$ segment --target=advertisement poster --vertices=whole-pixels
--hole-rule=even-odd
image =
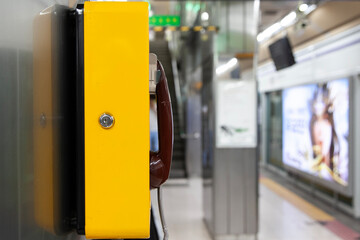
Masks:
[[[216,143],[217,147],[222,148],[256,147],[256,123],[257,125],[256,116],[256,86],[254,81],[233,81],[222,81],[218,82],[216,91],[217,97],[217,111],[216,118],[217,116],[216,127]]]
[[[283,91],[283,163],[287,165],[326,180],[337,183],[343,186],[348,186],[349,168],[349,148],[348,144],[349,128],[349,82],[346,78],[325,83],[308,85],[290,88]]]

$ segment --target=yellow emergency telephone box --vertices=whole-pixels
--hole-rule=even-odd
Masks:
[[[150,224],[149,139],[149,45],[148,4],[144,2],[85,2],[83,10],[83,49],[84,57],[83,95],[84,137],[83,146],[84,154],[85,234],[87,238],[148,238],[150,234]]]
[[[34,23],[34,114],[35,202],[35,208],[38,224],[55,233],[67,231],[72,227],[90,239],[96,238],[107,239],[150,238],[150,180],[149,151],[150,147],[149,124],[149,41],[148,2],[95,2],[87,1],[75,8],[54,6],[39,14]],[[56,223],[66,223],[69,227],[57,228]],[[67,211],[55,206],[65,203]]]

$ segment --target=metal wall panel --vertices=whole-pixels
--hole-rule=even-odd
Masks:
[[[0,139],[0,189],[2,194],[0,200],[0,239],[19,240],[44,240],[51,239],[56,240],[65,239],[70,240],[82,238],[73,232],[60,236],[49,232],[37,224],[35,220],[34,171],[33,146],[33,49],[32,45],[34,17],[42,10],[57,3],[67,5],[67,1],[43,0],[24,0],[10,1],[0,0],[1,5],[0,10],[1,19],[0,24]]]
[[[187,104],[187,121],[186,125],[187,129],[186,128],[187,134],[186,132],[187,137],[186,144],[186,159],[187,173],[189,177],[201,177],[201,140],[200,136],[201,128],[201,100],[199,94],[194,94],[189,96],[188,95]]]
[[[214,211],[214,227],[213,232],[214,236],[229,235],[256,235],[258,227],[257,225],[258,217],[258,191],[257,154],[255,148],[241,148],[237,149],[215,149],[215,155],[213,193],[214,203],[213,202]]]
[[[247,180],[246,172],[248,171],[247,167],[247,163],[250,156],[249,155],[246,150],[240,149],[231,149],[231,158],[229,159],[230,165],[229,169],[230,173],[229,180],[229,210],[228,210],[230,222],[229,225],[229,233],[233,234],[244,233],[246,228],[246,208],[247,210],[246,201],[247,196],[252,194],[246,194],[246,184]]]
[[[230,223],[228,215],[229,211],[228,206],[229,208],[229,171],[230,167],[229,166],[229,162],[233,156],[232,152],[227,150],[216,149],[214,156],[214,167],[213,172],[214,170],[213,194],[214,204],[213,202],[214,212],[214,235],[219,235],[228,234],[228,227]]]
[[[15,239],[19,238],[20,230],[19,224],[21,215],[20,210],[20,193],[19,189],[20,185],[19,172],[20,168],[19,163],[18,138],[18,91],[17,64],[18,58],[17,51],[13,49],[4,49],[0,49],[0,107],[1,111],[0,118],[0,175],[0,189],[2,193],[2,197],[0,199],[0,218],[7,221],[1,221],[0,228],[0,236],[5,239]]]
[[[248,149],[241,149],[242,152],[241,157],[241,161],[245,161],[245,168],[243,168],[244,172],[245,180],[245,192],[246,192],[244,205],[245,207],[245,234],[254,235],[258,232],[258,197],[259,199],[258,192],[258,148],[254,148]]]

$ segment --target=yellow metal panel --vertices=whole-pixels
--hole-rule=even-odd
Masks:
[[[53,137],[54,133],[53,118],[53,84],[52,59],[53,55],[51,42],[52,40],[51,31],[52,33],[51,8],[44,11],[35,18],[34,23],[34,79],[33,84],[34,92],[33,96],[34,132],[34,208],[35,219],[37,224],[50,232],[55,233],[54,212],[54,178],[53,174],[54,170],[54,144],[56,144]],[[48,121],[42,127],[40,120],[42,115],[47,117]]]
[[[149,88],[148,84],[149,72],[148,4],[144,2],[85,2],[84,11],[84,93],[85,139],[85,232],[87,238],[149,238],[150,218],[149,161]],[[104,130],[99,123],[99,117],[104,113],[109,113],[114,116],[115,122],[112,128]]]

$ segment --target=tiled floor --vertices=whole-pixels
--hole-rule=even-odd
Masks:
[[[257,239],[264,240],[323,240],[332,240],[341,239],[290,203],[279,196],[268,188],[260,184],[260,231]],[[211,239],[204,225],[202,218],[202,184],[201,179],[191,179],[185,184],[174,184],[172,181],[163,188],[163,197],[165,214],[170,236],[169,240],[209,240]],[[156,193],[152,192],[153,205],[155,214],[157,214],[156,201]]]
[[[163,188],[163,200],[165,216],[169,231],[169,240],[206,240],[211,239],[203,222],[202,217],[202,183],[200,179],[194,179],[184,182],[171,182]],[[154,213],[157,214],[156,201],[153,201]],[[156,195],[155,190],[152,194],[152,199],[157,199],[153,197]],[[156,225],[160,227],[160,224]]]
[[[261,184],[260,185],[260,207],[259,211],[260,223],[260,231],[258,235],[258,239],[290,240],[308,240],[312,239],[317,240],[325,240],[340,239],[334,234],[294,206],[287,201],[280,197],[269,189]]]

